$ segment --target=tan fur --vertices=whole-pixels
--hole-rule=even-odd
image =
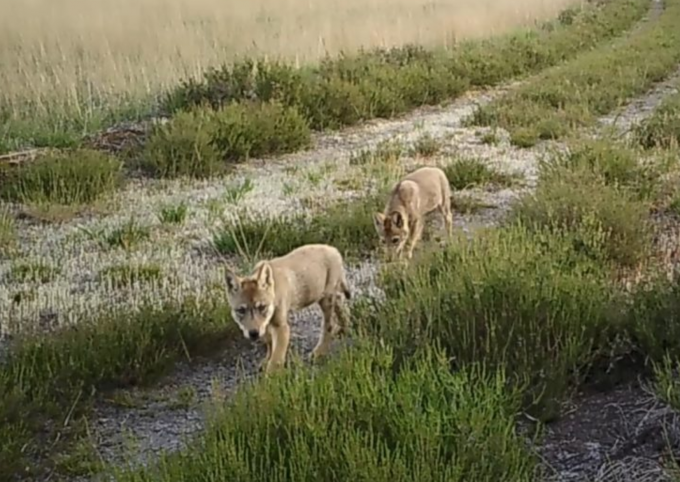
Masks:
[[[267,373],[284,364],[290,337],[288,318],[289,311],[300,310],[317,302],[323,313],[323,325],[319,340],[312,354],[315,359],[326,354],[333,337],[346,329],[349,321],[342,298],[350,299],[351,295],[346,279],[342,255],[335,247],[322,244],[311,244],[299,247],[280,257],[258,262],[252,274],[242,278],[228,269],[226,273],[226,287],[233,318],[241,328],[247,339],[264,341],[267,346],[267,355],[263,363]],[[333,313],[338,317],[338,326],[333,321]]]
[[[383,213],[374,213],[374,224],[378,233],[389,252],[397,255],[401,258],[404,248],[408,242],[407,258],[411,259],[414,248],[422,236],[425,216],[435,210],[441,213],[444,220],[448,238],[452,233],[451,190],[446,174],[440,169],[435,167],[424,167],[414,171],[406,176],[394,186]]]

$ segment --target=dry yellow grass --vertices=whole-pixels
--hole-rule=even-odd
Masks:
[[[261,53],[306,61],[313,60],[328,52],[353,51],[362,46],[389,46],[412,42],[428,45],[448,46],[455,40],[496,34],[517,26],[554,16],[563,8],[580,0],[194,0],[3,0],[0,10],[0,109],[7,108],[19,115],[27,100],[34,104],[31,111],[78,108],[89,104],[88,97],[98,98],[124,94],[136,97],[176,83],[180,79],[241,54]]]

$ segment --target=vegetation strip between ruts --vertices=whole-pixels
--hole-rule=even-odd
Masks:
[[[572,133],[577,129],[593,125],[599,117],[614,110],[622,99],[629,99],[644,92],[652,83],[662,80],[674,70],[680,61],[680,30],[672,28],[680,22],[680,6],[677,1],[667,0],[663,11],[658,19],[642,26],[626,38],[617,39],[611,46],[599,48],[584,54],[572,62],[544,71],[506,96],[479,108],[468,121],[469,125],[500,127],[509,130],[513,143],[521,147],[533,146],[539,140],[560,139]]]

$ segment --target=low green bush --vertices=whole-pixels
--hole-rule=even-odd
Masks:
[[[402,482],[420,480],[449,482],[473,480],[481,482],[508,480],[527,482],[531,480],[536,462],[523,439],[515,431],[514,415],[520,405],[517,390],[507,389],[503,374],[489,375],[478,365],[453,374],[445,357],[430,353],[411,361],[396,372],[391,351],[363,346],[335,357],[318,370],[290,368],[281,374],[239,390],[231,402],[212,415],[208,430],[184,453],[167,455],[151,467],[121,474],[116,478],[122,482],[202,480],[208,482],[227,480],[289,482],[320,480],[371,480],[377,482]]]
[[[544,419],[554,416],[560,399],[572,385],[578,383],[599,351],[608,349],[607,342],[619,319],[617,304],[619,297],[610,282],[607,271],[600,265],[575,252],[570,242],[546,231],[539,232],[516,226],[485,232],[470,242],[463,236],[457,238],[444,249],[425,255],[407,268],[389,267],[383,271],[381,285],[385,292],[385,300],[371,300],[359,303],[353,315],[369,338],[393,347],[400,359],[408,359],[424,347],[441,346],[456,368],[483,361],[490,368],[501,368],[515,383],[526,384],[525,407]]]
[[[80,148],[41,155],[34,160],[24,162],[16,166],[0,165],[0,199],[25,203],[48,203],[64,205],[81,205],[90,203],[120,186],[123,178],[123,164],[116,158],[95,150]]]
[[[541,181],[534,194],[523,198],[513,207],[508,217],[508,223],[519,221],[531,228],[548,229],[570,239],[574,248],[584,255],[603,263],[617,263],[624,266],[633,266],[645,258],[649,253],[651,238],[651,228],[648,220],[649,214],[649,206],[639,200],[628,190],[609,185],[593,172],[554,168],[550,177]]]
[[[196,108],[189,111],[177,113],[168,123],[155,126],[152,131],[141,155],[141,166],[154,175],[164,178],[175,178],[183,176],[198,178],[206,178],[223,172],[226,166],[217,147],[212,144],[215,128],[215,112],[209,109]]]
[[[645,119],[635,126],[633,132],[633,137],[636,142],[645,149],[649,149],[657,147],[667,149],[680,147],[680,94],[675,94],[662,103],[654,112],[651,116]]]
[[[216,111],[215,118],[215,131],[211,142],[218,150],[223,158],[229,161],[242,161],[252,157],[280,154],[291,152],[308,147],[311,143],[311,134],[306,120],[300,115],[295,107],[287,107],[276,101],[266,103],[243,103],[231,104]]]
[[[243,212],[235,222],[230,222],[215,232],[212,243],[220,254],[238,254],[250,256],[259,251],[264,256],[280,256],[303,244],[320,243],[329,243],[336,247],[344,254],[358,255],[367,253],[377,248],[380,242],[373,223],[372,213],[383,209],[383,199],[375,196],[357,201],[344,202],[330,208],[318,216],[310,216],[302,215],[272,219],[255,216]]]

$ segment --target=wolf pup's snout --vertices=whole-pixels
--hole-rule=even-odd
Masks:
[[[255,330],[250,330],[248,333],[250,340],[255,341],[259,338],[259,331]]]

